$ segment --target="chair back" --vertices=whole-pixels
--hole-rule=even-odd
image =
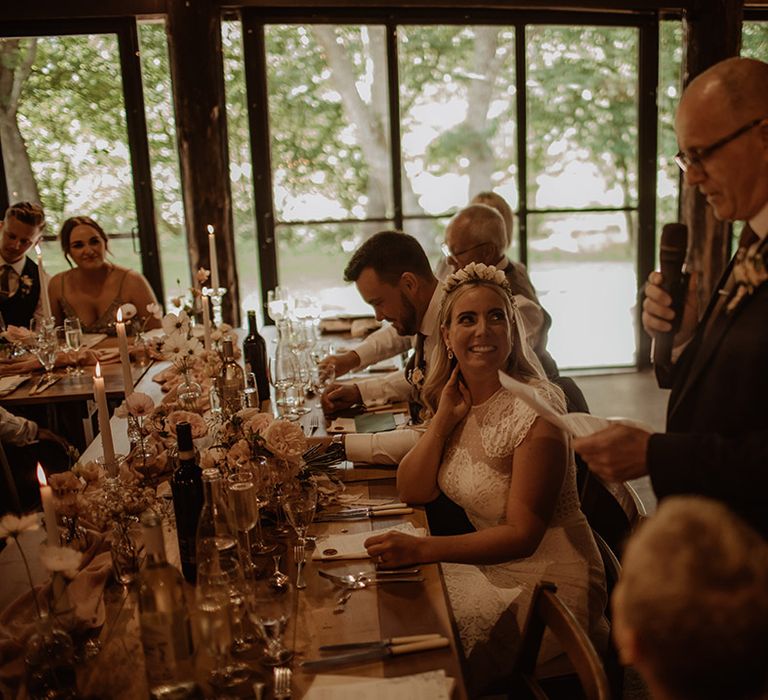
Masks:
[[[534,698],[548,698],[535,675],[535,669],[545,629],[549,629],[561,645],[577,675],[586,700],[609,700],[611,696],[607,677],[599,656],[587,635],[570,610],[556,594],[556,585],[549,582],[540,582],[534,591],[532,603],[524,630],[522,644],[515,668],[517,677],[521,679]]]
[[[647,515],[645,508],[634,488],[628,482],[606,483],[593,473],[589,472],[585,476],[580,493],[581,508],[594,532],[598,533],[605,541],[612,552],[618,556],[626,539]]]
[[[6,495],[7,505],[11,511],[21,515],[21,505],[15,480],[2,443],[0,443],[0,471],[2,471],[4,486],[4,490]]]

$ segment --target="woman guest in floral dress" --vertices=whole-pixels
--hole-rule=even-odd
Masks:
[[[559,595],[600,645],[605,641],[605,587],[600,556],[578,502],[573,454],[566,436],[500,385],[499,370],[530,384],[559,412],[565,412],[562,392],[547,380],[533,351],[519,339],[527,337],[504,273],[488,266],[473,263],[447,278],[440,317],[443,342],[435,348],[423,396],[432,415],[421,439],[400,464],[396,478],[401,499],[410,503],[428,503],[442,491],[465,509],[477,532],[454,536],[416,538],[398,532],[371,537],[365,542],[369,553],[388,568],[428,562],[444,562],[443,571],[468,664],[470,690],[474,694],[510,672],[535,584],[543,579],[557,583]],[[561,654],[554,640],[545,637],[540,664]]]
[[[131,303],[142,313],[149,304],[156,303],[155,295],[146,278],[140,273],[114,264],[106,259],[108,241],[106,233],[94,220],[86,216],[77,216],[64,221],[60,234],[60,244],[68,262],[76,264],[73,269],[55,275],[49,285],[52,310],[58,323],[62,323],[64,318],[80,318],[83,333],[114,333],[115,316],[121,305]],[[145,326],[146,330],[161,326],[159,319],[149,317]]]

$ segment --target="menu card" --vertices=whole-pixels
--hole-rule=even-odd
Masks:
[[[368,678],[338,675],[318,675],[303,697],[307,700],[449,700],[455,681],[446,675],[443,669],[418,674],[388,678]]]
[[[427,533],[423,528],[415,528],[411,523],[407,522],[388,528],[372,531],[367,531],[356,533],[322,536],[317,539],[316,548],[313,553],[312,558],[316,560],[359,559],[365,559],[370,558],[363,544],[369,537],[392,531],[398,531],[407,534],[422,537]]]

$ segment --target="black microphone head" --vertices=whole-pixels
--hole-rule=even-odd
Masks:
[[[686,257],[688,234],[686,225],[678,223],[668,223],[663,226],[660,243],[659,254],[659,259],[661,264],[669,263],[681,265],[684,263]]]

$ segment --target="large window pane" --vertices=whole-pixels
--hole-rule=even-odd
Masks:
[[[403,206],[405,215],[440,214],[466,206],[470,198],[480,192],[495,189],[515,208],[517,204],[514,42],[514,28],[478,26],[405,26],[398,29],[398,38],[403,170]],[[437,250],[442,239],[442,231],[435,235],[428,221],[421,223],[414,221],[408,230],[418,236],[429,254]]]
[[[141,65],[156,220],[158,243],[166,300],[185,292],[191,286],[191,275],[180,181],[180,174],[166,33],[163,22],[139,22],[139,34],[141,49]]]
[[[548,349],[561,368],[632,365],[635,361],[635,333],[634,320],[637,286],[635,265],[632,257],[629,231],[636,225],[636,216],[618,213],[533,215],[529,217],[529,272],[542,304],[552,317]]]
[[[742,27],[742,44],[741,55],[747,57],[753,58],[764,61],[768,61],[768,21],[745,21]]]
[[[3,157],[11,202],[26,199],[41,201],[49,222],[48,235],[56,235],[63,221],[70,216],[86,214],[95,217],[108,233],[128,233],[136,228],[136,222],[117,39],[113,34],[80,35],[0,40],[0,61],[5,71],[10,70],[21,88],[17,98],[6,79],[0,82],[0,101],[17,109],[3,110]],[[49,243],[46,247],[46,267],[52,274],[68,266],[57,248]],[[125,246],[114,244],[115,262],[128,266],[135,265],[135,256],[123,257]]]

